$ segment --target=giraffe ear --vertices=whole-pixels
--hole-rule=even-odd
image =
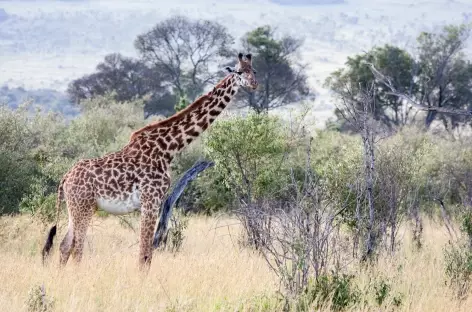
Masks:
[[[229,73],[233,73],[235,70],[229,66],[225,67],[225,70],[229,72]]]
[[[243,53],[239,53],[238,56],[238,62],[240,65],[240,67],[243,63],[244,62],[243,59],[244,54]]]
[[[250,62],[248,63],[252,63],[252,55],[253,54],[250,53],[246,54],[246,59]]]

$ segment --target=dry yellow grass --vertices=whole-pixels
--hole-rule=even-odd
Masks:
[[[70,261],[64,271],[57,270],[58,256],[58,244],[63,237],[63,228],[55,242],[54,249],[49,266],[43,269],[40,259],[40,252],[45,233],[26,218],[2,218],[2,234],[0,252],[1,273],[0,278],[0,306],[2,311],[18,311],[25,310],[25,301],[32,286],[44,284],[47,293],[55,298],[57,311],[161,311],[174,306],[177,311],[186,310],[209,311],[226,301],[235,302],[250,298],[259,293],[269,292],[275,289],[273,276],[269,273],[263,260],[254,254],[237,246],[237,226],[232,225],[235,221],[228,219],[220,221],[215,219],[193,218],[189,225],[187,236],[181,251],[175,256],[169,252],[155,253],[150,271],[146,277],[137,270],[138,235],[120,225],[116,218],[96,219],[89,230],[83,262],[77,267]]]
[[[82,263],[76,267],[71,261],[64,270],[58,270],[58,245],[64,234],[64,220],[56,241],[50,263],[47,267],[43,267],[40,260],[40,252],[45,236],[45,231],[28,217],[4,217],[0,219],[0,311],[25,311],[29,291],[33,286],[44,285],[47,295],[55,298],[55,311],[240,311],[257,311],[255,304],[260,296],[274,297],[279,285],[261,257],[239,246],[237,242],[239,230],[235,220],[193,217],[190,221],[182,251],[175,255],[168,252],[155,253],[149,275],[140,274],[137,268],[138,236],[134,232],[121,226],[116,218],[95,218],[87,239],[85,255]],[[356,283],[362,288],[366,286],[370,276],[384,276],[394,281],[392,292],[402,294],[403,302],[400,311],[471,311],[472,302],[470,298],[460,304],[452,298],[444,282],[442,248],[447,242],[447,233],[439,226],[429,222],[425,228],[425,243],[423,251],[417,253],[412,247],[408,235],[404,234],[402,248],[394,259],[382,259],[375,271],[357,273]],[[373,306],[367,310],[376,311],[380,309]],[[386,311],[392,308],[387,306],[379,310]]]

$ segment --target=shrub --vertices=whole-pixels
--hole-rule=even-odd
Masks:
[[[0,215],[3,214],[18,213],[19,209],[18,205],[23,197],[27,194],[30,188],[30,184],[37,173],[38,169],[35,163],[27,158],[22,160],[18,154],[8,151],[0,150]]]
[[[80,158],[87,157],[101,156],[105,153],[117,150],[126,144],[132,131],[146,123],[143,118],[142,101],[119,103],[115,101],[109,96],[103,96],[85,102],[82,114],[68,122],[61,114],[49,113],[45,114],[30,103],[25,103],[16,109],[0,106],[0,213],[15,213],[19,211],[19,205],[22,201],[22,210],[31,213],[41,212],[41,217],[49,218],[47,210],[55,192],[58,183],[63,174]]]
[[[457,242],[451,244],[444,249],[445,263],[445,273],[448,279],[449,285],[454,292],[456,297],[460,299],[465,299],[468,295],[471,288],[472,278],[472,212],[468,210],[462,214],[462,220],[461,229],[462,235]]]
[[[210,168],[199,174],[198,178],[188,184],[178,202],[179,207],[186,213],[191,212],[198,213],[202,213],[206,215],[210,215],[217,212],[230,210],[233,205],[234,200],[234,196],[225,184],[221,172],[213,168]],[[201,140],[197,140],[173,160],[171,169],[172,177],[172,181],[177,181],[181,175],[195,164],[199,160],[209,158],[204,155],[204,148]]]
[[[38,167],[30,151],[34,146],[34,134],[32,130],[32,125],[28,117],[28,110],[31,105],[25,104],[14,110],[0,105],[0,214],[13,213],[18,213],[18,205],[24,195],[28,192],[30,184],[34,176],[38,174]]]
[[[36,286],[32,287],[28,295],[28,298],[26,304],[27,308],[29,312],[46,312],[53,311],[55,303],[54,299],[46,295],[45,291],[44,286]]]
[[[451,287],[455,295],[459,299],[465,299],[469,294],[472,278],[472,252],[467,246],[461,245],[451,245],[444,249],[445,263],[445,273],[447,277],[449,286]]]
[[[335,311],[339,311],[347,309],[348,307],[356,305],[360,300],[360,292],[358,288],[355,284],[353,275],[339,274],[334,273],[320,276],[317,280],[312,281],[307,288],[304,295],[299,298],[296,311],[311,311],[310,307],[314,304],[317,310],[326,305]]]
[[[184,232],[188,225],[188,218],[177,212],[174,212],[170,219],[171,225],[168,231],[167,240],[171,239],[170,240],[170,245],[167,247],[174,253],[179,251],[182,245],[185,238]]]
[[[128,142],[131,132],[141,127],[150,121],[145,121],[143,115],[143,110],[144,102],[140,100],[122,103],[114,101],[110,95],[95,98],[84,102],[84,109],[81,115],[71,122],[66,131],[57,144],[61,144],[64,149],[63,153],[67,154],[70,158],[95,157],[118,150]]]
[[[29,192],[22,200],[20,204],[20,212],[29,214],[41,221],[45,225],[49,224],[56,219],[56,202],[57,194],[52,192],[48,187],[45,182],[44,178],[38,178],[31,183],[30,187]]]
[[[225,184],[233,193],[235,197],[240,198],[248,203],[265,196],[278,194],[283,177],[280,171],[283,156],[286,149],[286,143],[282,124],[278,118],[268,115],[251,113],[246,117],[235,117],[225,120],[217,121],[206,136],[205,143],[206,152],[215,163],[215,168],[222,177]]]

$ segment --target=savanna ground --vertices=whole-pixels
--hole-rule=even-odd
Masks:
[[[66,220],[62,220],[51,258],[46,268],[42,266],[40,253],[47,229],[27,216],[16,217],[2,217],[0,231],[0,260],[2,267],[0,274],[0,305],[2,311],[27,311],[30,292],[36,287],[44,285],[47,299],[54,299],[54,310],[59,311],[281,311],[284,303],[277,297],[278,283],[262,257],[250,249],[240,245],[241,228],[237,220],[230,217],[191,217],[181,250],[176,253],[161,251],[156,252],[148,275],[140,273],[137,267],[138,235],[129,227],[125,226],[115,217],[101,218],[96,216],[88,233],[83,261],[78,267],[71,261],[64,270],[58,270],[58,245],[65,232]],[[454,300],[445,282],[443,249],[448,243],[449,237],[444,225],[430,219],[424,223],[424,246],[419,250],[413,245],[410,235],[411,231],[405,225],[400,232],[401,244],[395,257],[381,257],[378,265],[370,269],[360,269],[355,263],[349,271],[355,275],[354,282],[361,292],[368,292],[372,279],[383,278],[391,282],[389,293],[394,300],[386,300],[380,307],[375,304],[375,295],[363,296],[364,303],[351,309],[369,311],[470,311],[472,301],[470,297],[460,302]],[[401,303],[396,307],[395,299]],[[132,222],[137,227],[137,219]]]

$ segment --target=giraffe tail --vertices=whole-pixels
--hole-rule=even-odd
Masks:
[[[57,193],[56,208],[56,224],[50,229],[44,246],[42,251],[42,255],[43,265],[53,245],[53,241],[57,231],[57,226],[59,219],[60,209],[60,205],[63,199],[64,194],[63,191],[63,187],[64,179],[62,179],[58,187]]]

